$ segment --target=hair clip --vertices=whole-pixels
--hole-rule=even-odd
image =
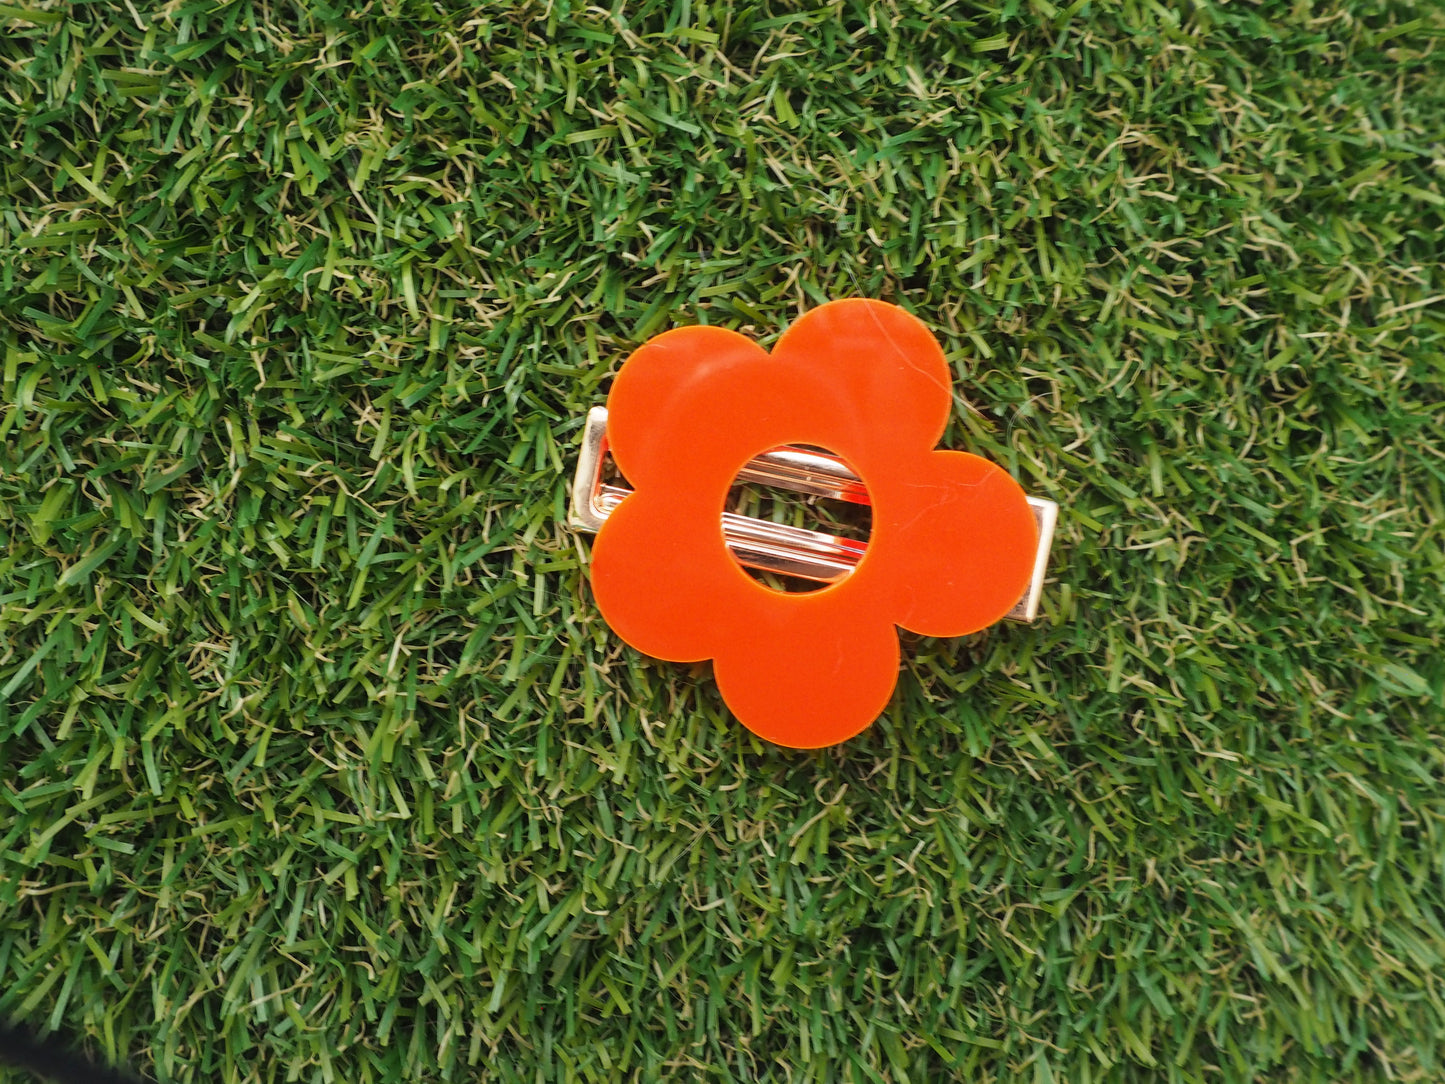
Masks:
[[[829,302],[805,314],[780,337],[771,353],[740,334],[711,326],[682,327],[650,338],[623,363],[604,407],[590,410],[571,495],[570,526],[595,533],[590,578],[599,611],[622,640],[648,655],[680,663],[713,659],[715,679],[729,709],[749,730],[779,745],[813,749],[842,742],[868,726],[883,711],[896,685],[900,650],[896,626],[930,636],[959,636],[1009,619],[1035,619],[1058,509],[1053,501],[1027,497],[1014,479],[990,461],[968,453],[934,449],[951,412],[950,373],[941,348],[923,323],[896,306],[870,299]],[[866,543],[725,511],[730,487],[747,481],[871,507],[871,535]],[[749,576],[745,567],[810,581],[822,587],[806,593],[779,592]],[[632,488],[603,481],[607,455]]]

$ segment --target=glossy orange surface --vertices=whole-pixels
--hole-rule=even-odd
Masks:
[[[608,399],[610,452],[635,490],[607,519],[595,540],[591,572],[593,591],[604,618],[623,640],[651,656],[678,662],[714,659],[717,684],[729,708],[746,727],[776,744],[808,749],[845,741],[876,720],[893,694],[899,667],[898,626],[929,636],[964,635],[997,622],[1021,598],[1030,577],[1037,540],[1035,521],[1020,486],[995,464],[969,453],[935,450],[951,410],[950,373],[939,344],[920,321],[888,303],[855,298],[827,303],[799,318],[769,353],[743,335],[711,326],[686,327],[657,335],[626,359]],[[754,580],[733,561],[725,546],[720,516],[730,487],[743,464],[763,451],[787,444],[822,446],[842,457],[865,482],[873,507],[869,549],[855,571],[840,583],[812,593],[780,593]]]

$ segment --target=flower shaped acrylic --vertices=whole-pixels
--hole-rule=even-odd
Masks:
[[[750,730],[777,744],[809,749],[842,742],[872,723],[890,700],[899,668],[898,626],[929,636],[958,636],[993,625],[1017,603],[1029,582],[1039,535],[1032,512],[1019,485],[994,463],[968,453],[935,450],[951,409],[950,374],[940,347],[923,323],[892,304],[856,298],[827,303],[799,318],[769,353],[741,334],[702,325],[656,335],[626,360],[607,400],[610,451],[634,489],[603,523],[594,544],[591,577],[597,605],[617,635],[644,653],[679,663],[714,659],[715,678],[729,708]],[[726,550],[721,518],[728,492],[741,468],[755,455],[783,445],[816,445],[839,455],[865,483],[872,505],[872,536],[857,568],[839,583],[806,595],[777,592],[748,576]]]

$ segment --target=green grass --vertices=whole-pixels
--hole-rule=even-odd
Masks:
[[[1435,1081],[1445,1068],[1445,18],[1439,2],[928,2],[535,4],[20,3],[0,12],[0,1016],[69,1032],[167,1082],[770,1080],[1049,1082]],[[908,638],[897,695],[882,721],[844,747],[807,755],[764,746],[729,719],[706,669],[643,659],[609,635],[586,589],[587,542],[561,525],[580,422],[630,348],[664,328],[705,320],[770,340],[812,304],[861,293],[901,303],[934,327],[958,373],[958,408],[944,444],[985,453],[1064,509],[1041,620],[954,642]]]

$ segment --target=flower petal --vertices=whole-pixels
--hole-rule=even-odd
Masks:
[[[892,481],[887,487],[873,491],[874,521],[866,562],[874,560],[886,567],[889,616],[901,626],[927,636],[959,636],[982,629],[1001,619],[1021,598],[1032,575],[1038,536],[1034,515],[1019,484],[994,463],[966,452],[933,452],[900,467],[907,485]]]
[[[732,713],[748,728],[768,741],[794,748],[819,748],[845,741],[871,724],[886,707],[897,681],[900,652],[897,631],[882,614],[865,620],[843,621],[835,619],[832,606],[780,605],[769,607],[764,624],[716,649],[715,680]]]
[[[733,612],[752,584],[726,552],[718,506],[704,505],[692,491],[665,488],[657,493],[638,491],[625,499],[607,518],[593,543],[590,579],[595,600],[606,622],[624,641],[648,655],[677,662],[698,661],[712,657],[718,640],[717,612]]]
[[[608,445],[622,473],[635,486],[692,484],[677,477],[679,469],[696,466],[699,452],[711,450],[695,437],[719,421],[719,414],[747,420],[751,403],[767,385],[770,357],[758,344],[736,332],[709,326],[690,326],[667,331],[647,341],[627,358],[608,395]]]
[[[942,435],[952,406],[950,370],[938,341],[921,321],[895,305],[869,299],[846,299],[827,303],[805,313],[782,335],[772,351],[775,360],[808,368],[831,390],[829,410],[841,418],[857,416],[871,434],[872,442],[884,444],[883,457],[931,449]]]

